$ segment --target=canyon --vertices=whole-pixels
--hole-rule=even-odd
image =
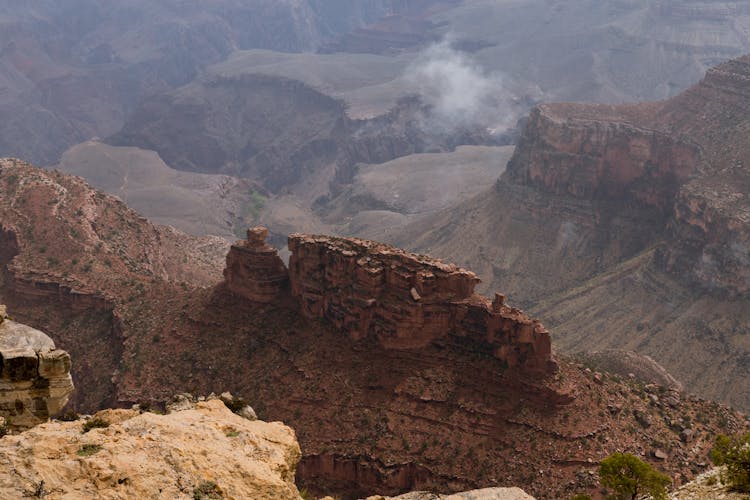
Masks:
[[[680,484],[705,469],[705,455],[718,432],[737,432],[747,427],[746,417],[725,407],[685,394],[595,372],[550,351],[557,336],[499,294],[487,299],[473,293],[479,284],[475,274],[435,259],[366,240],[315,235],[290,235],[293,252],[288,268],[265,239],[266,231],[258,227],[231,248],[152,224],[114,198],[92,190],[81,179],[38,169],[16,160],[2,160],[0,171],[4,248],[1,297],[18,321],[46,331],[58,347],[71,353],[73,381],[79,389],[71,396],[70,409],[85,413],[112,406],[161,405],[176,392],[203,394],[228,390],[248,401],[263,419],[283,421],[295,429],[302,451],[296,484],[316,494],[332,493],[347,498],[421,490],[452,492],[497,485],[518,485],[538,498],[555,498],[595,489],[597,462],[615,449],[628,450],[655,462]],[[679,436],[689,429],[686,443]]]
[[[747,143],[746,138],[750,58],[744,56],[711,69],[701,82],[672,99],[660,102],[614,106],[598,104],[544,104],[532,112],[506,171],[493,188],[447,211],[414,223],[393,236],[392,243],[447,258],[475,269],[494,288],[502,286],[508,295],[554,328],[556,346],[567,352],[618,349],[633,350],[652,357],[684,384],[700,394],[747,409],[750,396],[744,384],[748,368],[744,333],[748,328],[748,251]]]

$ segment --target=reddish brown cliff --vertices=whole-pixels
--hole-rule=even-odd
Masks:
[[[554,371],[549,334],[539,322],[531,319],[517,309],[506,306],[502,295],[497,295],[494,304],[473,292],[479,280],[474,273],[424,256],[420,256],[376,242],[357,239],[293,234],[289,237],[291,294],[300,299],[303,314],[312,318],[325,318],[356,340],[374,336],[385,348],[407,349],[424,347],[437,340],[452,336],[477,344],[511,367],[528,372],[549,373]]]
[[[265,242],[268,232],[266,228],[257,227],[247,230],[247,239],[232,246],[226,258],[226,267],[223,273],[226,285],[229,290],[253,302],[266,303],[272,303],[277,300],[280,293],[285,289],[288,282],[288,275],[286,267],[275,249]]]
[[[696,145],[662,132],[628,122],[639,108],[631,106],[622,110],[608,106],[586,105],[544,105],[533,110],[516,152],[508,166],[507,177],[512,182],[534,186],[544,192],[586,199],[615,199],[655,208],[662,212],[668,211],[679,188],[697,169],[700,163],[700,150]]]
[[[668,101],[618,106],[587,104],[544,104],[533,111],[502,182],[531,187],[542,193],[607,203],[618,202],[627,211],[657,209],[652,218],[661,226],[652,236],[650,246],[663,239],[666,244],[659,252],[663,266],[675,276],[688,279],[706,289],[739,296],[750,292],[750,248],[748,244],[750,199],[750,144],[747,140],[750,129],[750,56],[744,56],[710,69],[700,83]]]

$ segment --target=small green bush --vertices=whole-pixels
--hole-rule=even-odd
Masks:
[[[77,451],[77,455],[86,457],[91,456],[102,450],[102,446],[97,444],[85,444]]]
[[[110,426],[109,422],[97,417],[90,419],[83,423],[82,429],[82,433],[86,433],[91,430],[95,428],[106,428]]]
[[[724,435],[717,436],[715,445],[710,454],[715,465],[726,467],[721,476],[722,482],[729,485],[731,490],[750,493],[750,433],[731,437]]]
[[[222,491],[216,483],[212,481],[203,481],[193,489],[193,496],[194,500],[215,500],[223,498]]]
[[[600,463],[599,474],[601,484],[613,490],[615,494],[609,497],[615,499],[629,499],[634,500],[641,495],[648,494],[655,500],[666,500],[667,496],[666,486],[671,482],[669,477],[657,471],[647,463],[632,454],[615,452]]]

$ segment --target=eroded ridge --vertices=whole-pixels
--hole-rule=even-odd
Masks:
[[[529,373],[547,374],[557,370],[552,357],[550,335],[543,325],[517,309],[507,306],[503,295],[497,293],[493,302],[473,291],[480,280],[473,272],[426,256],[413,254],[381,243],[367,240],[316,235],[291,234],[288,241],[291,254],[288,271],[282,272],[283,265],[275,251],[265,243],[266,229],[256,228],[248,231],[248,241],[234,245],[227,259],[226,284],[230,290],[254,302],[267,303],[289,294],[299,302],[302,313],[309,318],[324,318],[356,340],[374,338],[386,349],[419,349],[439,340],[459,340],[502,361],[510,368]],[[291,289],[285,289],[287,277]]]

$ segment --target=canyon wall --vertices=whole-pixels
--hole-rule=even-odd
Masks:
[[[532,111],[530,118],[507,170],[507,177],[510,181],[535,187],[543,192],[559,195],[569,195],[576,198],[619,200],[654,208],[663,213],[668,212],[679,188],[696,170],[700,162],[700,149],[695,145],[662,132],[627,123],[627,117],[612,113],[612,106],[574,105],[542,105]]]
[[[409,253],[384,244],[360,239],[294,234],[289,237],[288,245],[291,252],[288,274],[291,296],[298,300],[301,311],[306,317],[326,319],[354,340],[373,338],[386,349],[421,349],[439,340],[458,339],[500,360],[513,370],[543,375],[554,372],[557,366],[552,358],[550,335],[543,325],[504,303],[504,296],[497,293],[493,302],[475,293],[474,289],[479,280],[474,273],[428,257]],[[256,228],[248,231],[247,241],[234,245],[227,258],[225,285],[230,291],[253,302],[270,303],[278,300],[286,292],[287,272],[275,251],[265,243],[266,228]]]

